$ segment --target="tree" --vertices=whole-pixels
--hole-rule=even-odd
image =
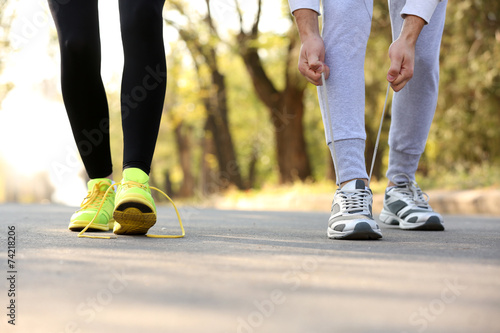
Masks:
[[[304,92],[307,82],[297,71],[298,53],[300,46],[296,29],[292,25],[286,37],[288,41],[287,52],[285,60],[284,80],[285,84],[283,89],[279,90],[266,71],[259,53],[259,25],[262,8],[262,1],[258,0],[258,10],[252,28],[246,33],[243,28],[243,16],[237,0],[234,1],[239,15],[240,23],[240,30],[237,36],[237,48],[245,64],[257,95],[268,108],[271,121],[274,127],[277,159],[280,176],[280,183],[290,183],[297,179],[304,180],[312,176],[312,169],[309,161],[304,134],[303,118],[304,114]]]
[[[198,73],[198,82],[202,90],[206,93],[201,97],[207,111],[206,128],[211,134],[214,144],[219,167],[219,175],[216,186],[224,190],[230,183],[235,185],[240,189],[244,188],[239,166],[237,161],[228,120],[227,88],[226,90],[225,79],[219,68],[216,49],[217,43],[220,39],[217,31],[213,23],[210,10],[209,0],[206,0],[207,9],[207,13],[203,20],[203,25],[193,23],[185,12],[184,8],[181,2],[172,0],[169,4],[186,18],[189,23],[187,26],[181,26],[172,20],[166,19],[166,22],[177,29],[181,38],[185,43],[191,55]],[[200,34],[200,29],[207,29],[211,36],[206,43],[203,43]],[[203,70],[208,70],[209,74],[209,79],[204,79]]]
[[[500,159],[500,87],[500,3],[496,1],[481,1],[465,0],[455,3],[449,3],[442,44],[441,63],[440,93],[438,103],[439,107],[435,117],[435,124],[430,133],[430,146],[426,155],[427,161],[430,167],[469,171],[476,166],[484,163],[499,167]]]

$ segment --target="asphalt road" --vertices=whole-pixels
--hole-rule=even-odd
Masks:
[[[0,205],[0,267],[4,281],[0,286],[1,332],[124,332],[257,332],[298,332],[302,333],[337,332],[500,332],[500,218],[445,216],[446,232],[403,231],[396,227],[381,225],[384,237],[378,241],[340,241],[326,239],[327,213],[229,211],[181,208],[187,235],[182,239],[155,239],[143,237],[121,236],[114,240],[80,239],[66,228],[73,208],[60,206]],[[159,221],[151,232],[179,233],[173,209],[162,207],[159,211]],[[15,226],[15,253],[13,270],[8,267],[9,226]],[[15,307],[15,326],[8,323],[11,310],[11,299]]]

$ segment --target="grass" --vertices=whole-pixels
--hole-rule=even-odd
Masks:
[[[310,195],[318,195],[323,194],[332,195],[336,189],[334,182],[330,180],[298,182],[289,185],[268,184],[259,189],[239,190],[235,188],[231,188],[225,191],[209,197],[200,195],[190,198],[175,198],[175,202],[181,205],[210,206],[213,200],[222,199],[236,202],[240,199],[248,199],[257,198],[262,196],[269,197],[278,197],[292,194],[297,196]],[[453,170],[435,170],[431,172],[426,176],[419,174],[416,176],[418,184],[424,191],[437,190],[461,190],[484,189],[500,189],[500,168],[496,168],[492,166],[484,165],[472,168],[468,170],[457,168]],[[374,194],[379,194],[383,193],[388,181],[384,178],[379,181],[375,180],[371,182],[370,186]]]
[[[426,177],[417,173],[416,179],[419,185],[424,191],[435,190],[460,190],[483,189],[500,189],[500,168],[484,165],[475,167],[468,171],[461,169],[450,171],[437,170],[429,173]],[[336,188],[335,182],[328,180],[322,180],[314,182],[298,182],[288,185],[283,185],[269,184],[260,189],[253,189],[244,191],[240,191],[236,189],[230,189],[221,194],[224,197],[234,200],[241,198],[250,198],[262,195],[273,196],[278,196],[292,193],[297,194],[333,194]],[[370,187],[375,194],[383,193],[387,184],[387,180],[385,178],[379,181],[373,180]]]

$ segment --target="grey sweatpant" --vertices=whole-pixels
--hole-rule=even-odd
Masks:
[[[364,153],[366,136],[364,119],[365,105],[364,65],[367,42],[370,32],[373,7],[373,0],[337,0],[323,2],[323,35],[326,52],[325,62],[330,68],[330,76],[326,83],[330,116],[333,128],[329,128],[324,103],[320,103],[325,130],[327,143],[331,150],[333,136],[337,158],[338,184],[356,178],[368,178],[365,165]],[[387,173],[388,178],[397,182],[405,180],[394,177],[398,174],[403,173],[414,179],[420,157],[423,152],[436,107],[438,92],[439,68],[439,51],[444,24],[447,1],[443,1],[437,7],[428,25],[423,28],[416,45],[414,76],[400,92],[393,94],[392,119],[389,136],[389,167]],[[403,22],[400,13],[407,0],[389,0],[393,39],[399,36]],[[317,87],[320,101],[324,98],[321,87]],[[385,81],[385,76],[381,81],[381,86]]]

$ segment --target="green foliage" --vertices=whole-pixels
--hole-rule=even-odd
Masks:
[[[191,63],[185,55],[189,53],[182,43],[173,43],[169,46],[172,50],[167,59],[168,75],[167,89],[163,115],[152,167],[152,173],[156,184],[164,187],[166,180],[166,175],[168,171],[174,192],[179,189],[183,179],[183,175],[179,160],[176,141],[174,134],[175,129],[182,124],[183,134],[188,134],[193,148],[192,172],[199,176],[195,171],[201,169],[201,150],[195,148],[199,147],[204,135],[203,127],[205,116],[205,110],[200,101],[200,97],[207,93],[200,90],[196,73]]]
[[[421,159],[417,179],[425,180],[425,188],[445,186],[441,179],[457,183],[457,188],[484,186],[498,184],[498,173],[493,172],[500,164],[500,61],[500,3],[493,1],[466,0],[448,3],[447,16],[441,48],[440,83],[440,93],[435,118],[429,135],[426,150]],[[389,64],[387,50],[391,41],[390,24],[386,2],[375,2],[371,35],[368,45],[365,65],[366,89],[366,119],[368,138],[375,135],[385,94],[385,77]],[[382,134],[379,155],[383,163],[382,170],[386,170],[388,157],[387,140],[390,121],[385,122]],[[467,176],[472,180],[466,181]]]
[[[497,177],[493,166],[500,161],[500,112],[500,69],[498,60],[500,56],[499,2],[467,0],[448,3],[448,14],[442,46],[440,95],[434,123],[431,130],[426,151],[422,158],[417,178],[424,181],[426,187],[445,186],[438,179],[457,179],[457,187],[492,184],[486,181],[469,182],[464,179],[469,172],[476,177]],[[243,175],[247,176],[252,154],[257,153],[257,180],[255,186],[259,188],[266,184],[276,184],[278,179],[276,164],[274,136],[266,109],[255,95],[243,64],[237,54],[238,45],[230,37],[224,42],[211,38],[204,38],[211,43],[219,43],[217,56],[227,83],[230,124],[238,159]],[[392,39],[387,3],[383,1],[374,3],[371,37],[368,43],[365,66],[366,90],[366,128],[368,136],[367,149],[371,149],[377,132],[386,90],[386,73],[390,63],[387,52]],[[195,72],[180,55],[178,61],[169,65],[169,83],[169,90],[174,83],[177,87],[169,93],[167,99],[167,120],[159,137],[174,145],[173,138],[167,133],[172,131],[171,123],[175,123],[181,119],[189,124],[194,130],[196,140],[201,140],[203,135],[202,125],[203,111],[199,97],[205,92],[197,90]],[[327,177],[330,161],[329,152],[325,144],[324,133],[315,87],[309,84],[305,94],[305,111],[304,122],[306,139],[315,181],[322,181]],[[270,32],[264,32],[255,43],[260,49],[265,68],[278,89],[283,89],[286,66],[284,62],[287,50],[287,35]],[[382,183],[388,160],[388,149],[387,145],[390,116],[389,111],[383,129],[378,157],[381,162],[379,174]],[[155,158],[158,166],[175,170],[177,162],[174,151],[161,146],[156,153],[162,156],[169,155],[168,162],[159,157]],[[199,159],[192,168],[197,174]],[[285,5],[282,15],[289,15]],[[173,177],[177,183],[183,177]],[[232,37],[237,32],[227,32]],[[442,177],[446,173],[451,177]]]
[[[500,3],[496,1],[466,0],[448,3],[447,19],[442,43],[440,93],[434,127],[431,131],[425,161],[427,168],[445,172],[451,169],[457,172],[467,173],[482,164],[487,164],[498,167],[500,163],[500,48]]]
[[[306,111],[304,115],[304,124],[307,147],[311,164],[313,167],[313,179],[320,181],[326,178],[330,167],[331,162],[330,152],[326,144],[323,123],[317,95],[317,89],[313,84],[308,84],[304,98],[304,107]]]
[[[424,189],[442,187],[457,189],[484,186],[500,186],[500,111],[500,28],[498,22],[500,18],[500,3],[492,1],[466,0],[449,3],[441,56],[441,72],[440,93],[435,119],[430,133],[426,151],[422,157],[417,179]],[[247,179],[253,156],[257,156],[255,188],[271,188],[278,183],[279,175],[277,168],[275,139],[268,111],[255,94],[249,75],[237,51],[239,46],[234,37],[239,31],[222,31],[223,41],[211,34],[202,18],[203,14],[184,4],[191,25],[199,26],[200,43],[215,45],[220,70],[226,79],[230,129],[243,178]],[[198,72],[183,41],[171,43],[168,58],[168,82],[164,113],[152,169],[152,178],[158,186],[164,187],[168,171],[174,192],[180,188],[183,178],[174,130],[182,123],[182,133],[189,136],[192,152],[191,170],[198,184],[202,173],[202,143],[207,133],[205,129],[206,110],[201,99],[209,94],[201,88],[211,81],[209,69],[201,62]],[[374,2],[372,29],[365,63],[366,95],[366,128],[368,135],[367,148],[375,140],[386,91],[386,73],[389,66],[387,51],[392,39],[387,2]],[[323,190],[334,186],[326,179],[330,168],[331,160],[325,143],[324,130],[315,87],[309,83],[304,96],[305,109],[304,124],[308,152],[313,171],[313,179]],[[266,70],[278,90],[284,88],[289,35],[267,31],[261,32],[255,44],[258,48]],[[111,114],[112,148],[116,174],[120,172],[120,163],[122,152],[122,140],[120,126],[119,92],[110,92],[109,101]],[[379,182],[374,181],[373,187],[383,189],[385,182],[383,175],[387,167],[388,153],[387,143],[390,118],[390,112],[384,125],[378,157],[381,161]],[[209,154],[204,158],[215,168],[217,164],[216,158]],[[289,15],[285,0],[282,15]],[[179,1],[173,1],[179,6],[184,5]]]

